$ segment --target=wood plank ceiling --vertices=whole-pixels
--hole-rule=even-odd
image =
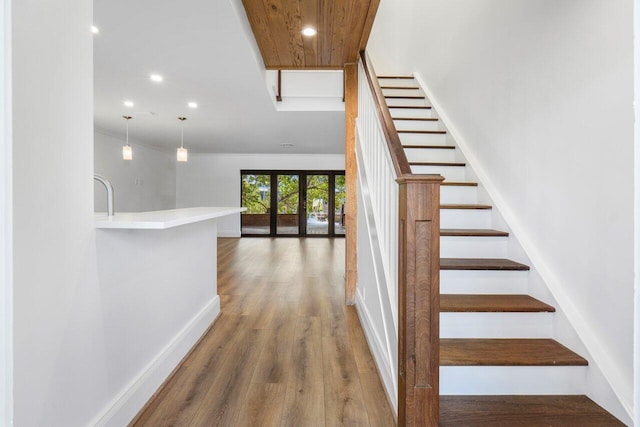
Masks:
[[[244,7],[267,69],[342,69],[345,63],[352,63],[357,61],[358,52],[366,46],[378,5],[380,0],[243,0]],[[316,36],[303,36],[301,32],[304,27],[311,27],[317,30]]]

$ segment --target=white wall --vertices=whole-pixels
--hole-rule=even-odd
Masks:
[[[634,325],[635,329],[634,340],[634,367],[635,371],[634,380],[634,415],[635,425],[640,425],[640,310],[640,255],[640,212],[640,0],[634,0],[634,50],[635,88],[634,95],[635,117],[635,151],[634,155],[635,163],[635,233],[635,277],[635,320]]]
[[[177,208],[204,206],[240,206],[241,198],[240,171],[244,169],[273,170],[344,170],[344,155],[302,155],[286,154],[282,155],[264,154],[195,154],[189,156],[189,162],[177,165]],[[219,219],[218,231],[220,236],[240,236],[240,214]]]
[[[465,154],[478,174],[485,177],[484,184],[580,336],[592,352],[600,354],[596,362],[629,412],[633,405],[633,294],[634,258],[633,235],[634,220],[633,107],[633,0],[568,0],[563,2],[518,0],[440,1],[431,0],[391,1],[382,2],[368,46],[378,73],[418,72],[449,120],[449,130],[455,130],[467,147]]]
[[[11,425],[13,416],[13,402],[12,398],[13,382],[13,351],[12,344],[13,340],[12,309],[13,305],[12,284],[12,227],[11,212],[12,208],[11,195],[11,169],[12,147],[11,124],[11,37],[10,0],[0,0],[0,20],[3,30],[0,30],[0,91],[0,379],[0,425]]]
[[[129,141],[133,149],[133,160],[127,161],[122,159],[122,146],[126,143],[123,139],[97,131],[94,134],[94,171],[110,180],[114,188],[115,210],[121,212],[136,212],[169,209],[175,208],[176,202],[176,164],[175,151],[165,151],[139,143],[130,137]],[[94,205],[96,211],[106,211],[106,191],[101,183],[94,182]]]
[[[171,234],[178,230],[155,230],[142,238],[139,248],[129,246],[113,251],[118,237],[125,243],[142,232],[102,230],[98,239],[94,228],[93,151],[92,4],[92,0],[71,0],[60,2],[26,0],[12,3],[12,99],[13,155],[12,159],[14,308],[14,423],[18,426],[81,426],[99,422],[108,425],[124,425],[198,337],[215,311],[215,281],[210,279],[212,266],[207,260],[215,259],[215,240],[210,232],[215,226],[202,230],[193,225],[193,233],[201,244],[193,246]],[[188,275],[176,268],[172,262],[185,266]],[[187,252],[188,247],[201,248],[194,254]],[[190,259],[198,265],[188,265]]]
[[[108,399],[91,421],[90,425],[121,427],[128,424],[207,329],[220,312],[220,302],[217,292],[217,266],[215,261],[217,252],[216,219],[163,230],[126,230],[108,229],[98,230],[96,239],[100,302],[97,316],[100,326],[92,331],[99,336],[93,339],[101,350],[102,364],[93,367],[92,375],[100,378],[96,384],[85,383],[82,388],[97,387],[97,397]]]
[[[88,0],[72,0],[63,2],[14,1],[12,14],[13,82],[13,127],[14,339],[14,407],[15,425],[85,425],[100,407],[106,376],[100,307],[100,296],[96,271],[93,219],[92,38],[89,30],[92,20],[92,2]]]

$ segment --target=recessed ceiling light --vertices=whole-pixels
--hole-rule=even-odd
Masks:
[[[194,109],[198,108],[198,104],[195,102],[188,102],[188,107]]]
[[[305,36],[313,36],[317,34],[317,32],[315,28],[310,27],[306,27],[302,30],[302,34]]]
[[[127,100],[126,99],[123,103],[124,107],[125,106],[130,108],[135,106],[134,105],[133,101]]]
[[[99,28],[94,25],[92,25],[91,28],[91,32],[94,34],[98,34],[100,32]]]
[[[151,80],[155,82],[161,82],[163,81],[163,77],[161,75],[157,74],[151,74],[150,77]]]

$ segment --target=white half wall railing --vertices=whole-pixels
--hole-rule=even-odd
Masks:
[[[398,252],[398,209],[399,205],[397,175],[386,142],[381,123],[377,116],[376,105],[368,84],[363,65],[359,62],[358,91],[358,117],[356,121],[356,155],[359,174],[368,187],[365,192],[368,196],[370,207],[371,230],[366,231],[372,236],[376,244],[375,250],[379,252],[382,265],[380,278],[384,283],[391,307],[393,326],[396,331],[398,327],[398,272],[397,268]]]

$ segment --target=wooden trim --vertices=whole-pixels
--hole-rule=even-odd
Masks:
[[[399,328],[398,413],[398,426],[438,426],[439,416],[439,257],[439,214],[440,184],[444,178],[437,175],[414,175],[399,178],[399,255],[398,259]]]
[[[345,173],[346,195],[345,224],[345,304],[350,305],[355,305],[356,299],[357,271],[357,197],[356,193],[357,167],[355,155],[355,142],[356,120],[358,113],[358,63],[345,64],[344,71],[345,93]]]
[[[276,101],[278,102],[282,102],[282,70],[279,69],[277,72],[277,86]]]
[[[371,31],[377,11],[379,6],[380,0],[371,0],[370,2],[361,37],[359,44],[359,51],[361,52],[365,50]]]
[[[412,173],[403,148],[388,107],[374,71],[372,67],[368,64],[365,52],[361,51],[360,56],[370,89],[376,102],[378,116],[381,123],[383,131],[396,173],[398,177]]]

